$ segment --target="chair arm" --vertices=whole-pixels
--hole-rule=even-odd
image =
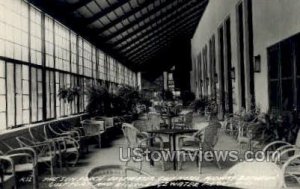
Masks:
[[[300,158],[300,154],[296,154],[298,155],[295,155],[288,159],[284,164],[281,169],[282,170],[283,178],[284,178],[285,174],[284,176],[285,172],[285,171],[288,165],[294,160],[298,158]]]
[[[263,151],[264,155],[268,149],[269,148],[274,145],[279,144],[290,145],[290,143],[283,141],[275,141],[273,142],[272,142],[268,144],[264,147],[262,151]]]
[[[20,147],[18,148],[17,148],[10,150],[4,154],[7,155],[8,155],[16,153],[23,153],[25,152],[26,154],[33,155],[33,157],[37,158],[37,154],[35,150],[31,147]]]
[[[146,138],[150,137],[149,133],[145,132],[140,132],[141,135]]]
[[[285,145],[281,146],[275,150],[278,151],[280,153],[282,153],[280,152],[290,148],[294,148],[295,146],[296,145],[287,144],[289,145]]]
[[[35,155],[35,157],[27,153],[15,153],[13,154],[7,154],[5,155],[12,159],[16,158],[17,157],[24,157],[32,159],[32,163],[34,168],[37,164],[37,159]]]
[[[184,140],[186,140],[186,142],[189,141],[195,142],[193,141],[198,142],[199,142],[200,145],[201,141],[199,138],[198,138],[194,136],[179,136],[177,139],[178,143],[178,147],[181,148],[183,144]]]
[[[148,142],[153,139],[157,138],[160,146],[160,149],[163,150],[164,148],[164,144],[162,138],[158,136],[150,136],[152,137],[148,137],[138,142],[138,146],[139,148],[143,146],[142,145],[143,143],[148,141]]]
[[[80,143],[79,145],[78,141],[71,137],[66,137],[64,138],[65,142],[65,143],[69,141],[70,142],[78,149],[80,148]]]
[[[300,148],[299,148],[295,146],[290,146],[290,148],[289,148],[277,153],[273,153],[272,156],[272,160],[275,160],[275,163],[278,163],[281,159],[281,157],[285,154],[289,153],[290,152],[300,151]]]
[[[12,158],[8,156],[0,156],[0,160],[2,160],[8,162],[9,162],[10,166],[11,164],[12,170],[12,174],[15,175],[15,166],[14,162]]]

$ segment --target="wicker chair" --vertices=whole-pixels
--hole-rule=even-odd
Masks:
[[[16,189],[17,188],[16,184],[15,167],[13,160],[8,156],[6,156],[0,155],[0,188],[6,189],[10,189],[12,188]],[[11,172],[9,173],[5,171],[9,168],[11,169]],[[1,151],[0,153],[1,155]]]
[[[294,145],[284,141],[275,141],[268,144],[263,148],[263,152],[264,152],[266,158],[270,158],[271,156],[271,160],[274,160],[276,164],[282,165],[292,156],[300,154],[300,131],[299,129],[297,136],[296,141]]]
[[[199,131],[195,133],[191,136],[187,135],[180,136],[178,137],[178,141],[179,149],[182,151],[192,153],[198,153],[198,155],[202,155],[204,154],[200,152],[213,151],[212,155],[216,155],[214,152],[214,146],[217,144],[219,136],[219,129],[221,128],[221,124],[219,122],[215,121],[211,121],[209,125],[206,127],[204,131]],[[196,158],[198,159],[197,164],[199,169],[199,173],[201,173],[202,164],[201,157]],[[215,160],[217,164],[218,168],[222,169],[216,157],[213,157]],[[182,163],[180,160],[178,168],[181,169],[182,167]]]
[[[41,163],[46,164],[48,165],[50,169],[51,177],[55,176],[54,175],[54,166],[56,161],[56,157],[57,157],[55,152],[56,150],[55,145],[51,142],[40,142],[38,143],[31,140],[27,138],[20,136],[18,137],[16,137],[16,139],[21,147],[30,147],[34,149],[36,153],[37,157],[37,163]]]
[[[16,174],[19,173],[30,172],[32,177],[32,181],[33,189],[39,188],[38,187],[38,179],[37,160],[37,155],[34,149],[30,147],[13,148],[13,147],[2,141],[0,141],[1,145],[7,148],[7,151],[3,152],[2,151],[0,155],[3,155],[12,159],[14,163],[14,171],[12,167],[6,170],[6,172],[11,173],[15,172]]]
[[[71,166],[75,166],[79,159],[80,153],[80,146],[78,141],[78,137],[80,141],[80,134],[77,132],[67,132],[63,133],[57,132],[50,124],[44,126],[44,133],[45,137],[47,140],[51,140],[60,141],[60,148],[62,156],[66,165],[70,164]]]
[[[221,184],[234,188],[255,189],[259,188],[268,189],[282,189],[284,181],[282,174],[282,172],[278,166],[271,162],[258,161],[260,162],[250,161],[252,162],[242,162],[238,163],[229,169],[224,175],[224,179]],[[247,178],[247,180],[244,179]]]
[[[298,154],[291,157],[283,164],[282,169],[283,176],[284,180],[284,188],[295,187],[295,188],[299,188],[300,186],[300,155],[298,152]],[[292,182],[292,180],[289,181],[288,182],[288,178],[291,179],[292,179],[297,182]],[[290,186],[291,185],[293,186]]]
[[[156,130],[160,129],[161,118],[159,113],[153,112],[149,112],[148,115],[148,127],[152,129],[150,130]]]
[[[141,132],[132,125],[127,123],[123,123],[122,129],[125,139],[127,143],[127,147],[132,149],[137,148],[142,149],[144,153],[144,151],[158,151],[162,153],[166,150],[166,148],[162,139],[158,136],[152,136],[150,137],[147,133],[143,132]],[[165,170],[165,163],[162,159],[161,163],[162,169]],[[140,171],[142,168],[142,161],[140,161]],[[129,163],[127,160],[126,165]],[[145,154],[143,153],[143,155],[147,155]]]
[[[83,137],[89,138],[92,137],[97,137],[98,141],[98,147],[101,148],[101,137],[104,132],[105,132],[105,128],[104,124],[105,124],[103,120],[85,120],[81,121],[81,122],[84,133]]]
[[[173,123],[173,127],[176,128],[192,128],[193,117],[193,113],[194,112],[190,111],[186,113],[182,115],[181,115],[179,119]]]

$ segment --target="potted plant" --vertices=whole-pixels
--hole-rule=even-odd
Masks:
[[[58,92],[58,95],[59,99],[65,100],[63,101],[68,104],[68,112],[71,112],[69,111],[70,109],[70,104],[77,98],[75,97],[79,97],[81,93],[81,88],[78,86],[75,86],[71,87],[61,87]]]
[[[109,93],[107,89],[104,85],[96,84],[91,84],[87,87],[88,103],[86,109],[90,116],[102,116],[108,113],[108,112],[110,108],[110,97]]]

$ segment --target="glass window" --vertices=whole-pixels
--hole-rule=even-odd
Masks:
[[[77,37],[75,33],[71,32],[71,72],[73,73],[77,73]]]
[[[47,103],[46,109],[47,107],[47,119],[55,118],[55,106],[54,108],[55,102],[55,93],[54,89],[55,85],[54,79],[54,72],[52,71],[46,71],[46,87],[47,101],[46,105]]]
[[[34,64],[42,65],[42,38],[41,19],[42,19],[41,12],[35,8],[34,7],[30,7],[30,49],[30,62]]]
[[[6,95],[7,91],[6,90],[6,75],[5,62],[1,61],[0,62],[0,120],[1,118],[0,130],[5,130],[7,126],[6,119],[6,102],[7,104]]]
[[[57,22],[55,22],[55,28],[54,26],[55,32],[55,65],[57,69],[66,71],[70,71],[70,34],[68,29],[59,23]]]
[[[46,66],[49,67],[53,68],[54,66],[54,27],[53,29],[54,25],[53,19],[48,16],[45,16],[45,50]]]
[[[1,1],[0,4],[0,56],[5,56],[10,58],[24,61],[28,61],[28,7],[23,0],[17,0],[13,1]]]
[[[98,72],[100,75],[99,79],[100,78],[102,80],[106,80],[105,64],[105,56],[103,52],[99,50],[98,51],[98,59],[99,57],[98,64]]]
[[[92,56],[92,47],[90,43],[84,40],[83,43],[83,59],[84,75],[90,77],[92,77],[92,58],[91,60]]]

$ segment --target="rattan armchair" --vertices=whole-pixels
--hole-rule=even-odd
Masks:
[[[149,151],[148,152],[158,151],[157,152],[163,153],[167,149],[166,148],[163,141],[161,137],[157,136],[150,136],[145,132],[141,132],[136,128],[132,125],[127,123],[123,123],[122,129],[127,145],[127,147],[133,149],[137,148],[141,150],[142,155],[148,155],[143,152]],[[165,163],[162,158],[161,162],[162,170],[165,170]],[[142,161],[140,161],[140,171],[142,168]],[[128,162],[127,160],[126,164],[127,166]],[[140,158],[142,157],[137,157]]]
[[[218,141],[219,135],[219,129],[221,128],[221,124],[219,122],[215,121],[216,122],[211,122],[205,129],[204,131],[199,130],[199,131],[193,134],[192,136],[186,135],[179,136],[178,139],[179,150],[182,152],[193,153],[197,153],[197,163],[200,174],[202,171],[202,157],[199,157],[204,154],[203,152],[211,151],[214,159],[219,169],[221,169],[221,167],[217,157],[215,153],[214,152],[214,148]],[[179,161],[179,165],[178,168],[182,170],[182,161]]]
[[[49,140],[53,140],[59,142],[59,148],[62,155],[62,158],[66,165],[70,164],[71,166],[75,166],[79,159],[80,153],[80,147],[79,143],[77,139],[79,138],[80,140],[80,134],[77,132],[67,132],[63,133],[57,132],[50,124],[44,126],[44,134],[46,139]]]
[[[20,136],[18,137],[16,137],[16,139],[21,147],[29,147],[33,148],[36,152],[37,158],[37,163],[42,163],[48,165],[50,169],[51,177],[55,176],[54,175],[54,167],[56,160],[57,157],[55,151],[56,153],[56,148],[54,143],[45,141],[46,142],[34,142],[31,140],[27,138]]]
[[[14,148],[2,141],[0,143],[4,146],[8,148],[9,149],[1,154],[12,159],[14,163],[14,171],[12,166],[11,168],[6,170],[6,172],[11,173],[15,172],[17,174],[19,173],[30,172],[32,177],[32,181],[33,189],[36,189],[38,186],[38,179],[37,160],[37,155],[34,149],[30,147],[26,147]]]
[[[0,188],[6,189],[10,189],[12,188],[16,189],[17,187],[16,183],[15,166],[13,160],[8,156],[4,156],[2,152],[0,150]],[[5,170],[10,169],[11,171],[10,173]]]

